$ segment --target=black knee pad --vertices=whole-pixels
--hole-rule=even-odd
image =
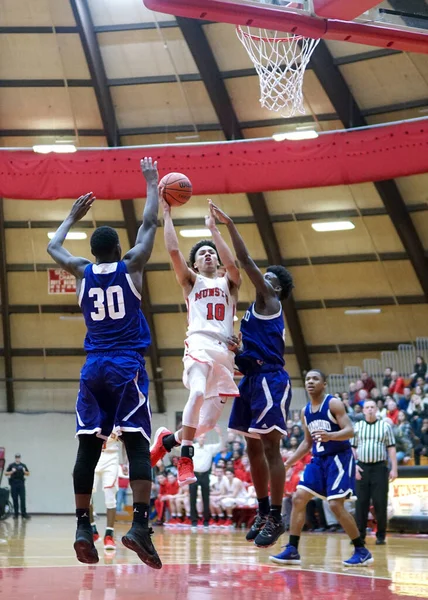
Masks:
[[[145,439],[141,433],[137,432],[133,433],[129,432],[122,432],[122,439],[125,445],[129,461],[129,469],[130,481],[141,480],[152,481],[152,474],[150,458],[150,447],[149,442]]]
[[[102,450],[103,440],[95,435],[89,435],[83,434],[79,436],[79,446],[73,473],[74,488],[75,494],[92,494],[93,483],[94,479],[94,472]]]

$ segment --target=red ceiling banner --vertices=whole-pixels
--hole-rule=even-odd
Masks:
[[[145,196],[146,187],[139,165],[141,157],[151,156],[158,161],[160,177],[172,171],[185,173],[192,181],[195,195],[262,192],[378,181],[428,172],[428,119],[419,119],[390,125],[321,134],[317,139],[293,142],[288,141],[276,142],[270,139],[219,143],[120,148],[112,149],[81,150],[74,154],[62,155],[54,154],[42,155],[29,151],[0,150],[0,197],[16,199],[48,199],[73,198],[92,190],[99,199],[125,199]]]

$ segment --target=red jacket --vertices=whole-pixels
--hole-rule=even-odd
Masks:
[[[404,395],[405,381],[403,377],[398,377],[394,382],[393,380],[389,388],[389,392],[391,395],[395,393],[400,395]]]

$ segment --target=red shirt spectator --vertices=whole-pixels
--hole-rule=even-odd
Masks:
[[[398,416],[400,411],[399,410],[397,406],[397,402],[393,399],[389,399],[387,403],[387,412],[386,417],[391,420],[394,425],[398,425]]]
[[[391,375],[392,379],[392,381],[389,388],[389,393],[392,394],[396,394],[400,395],[400,396],[404,394],[405,382],[404,378],[398,375],[396,371],[393,371]]]
[[[376,384],[374,380],[369,376],[367,372],[363,372],[361,376],[361,379],[363,383],[363,389],[364,389],[369,393],[370,393],[372,389],[376,388]]]
[[[169,481],[165,484],[166,490],[164,493],[166,495],[177,495],[179,491],[179,485],[177,480],[176,477],[174,481],[167,480]]]

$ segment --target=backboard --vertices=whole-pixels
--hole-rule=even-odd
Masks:
[[[358,43],[412,52],[428,53],[428,6],[424,0],[392,0],[381,2],[376,0],[184,0],[143,0],[146,6],[151,9],[173,15],[263,28],[310,37]]]

